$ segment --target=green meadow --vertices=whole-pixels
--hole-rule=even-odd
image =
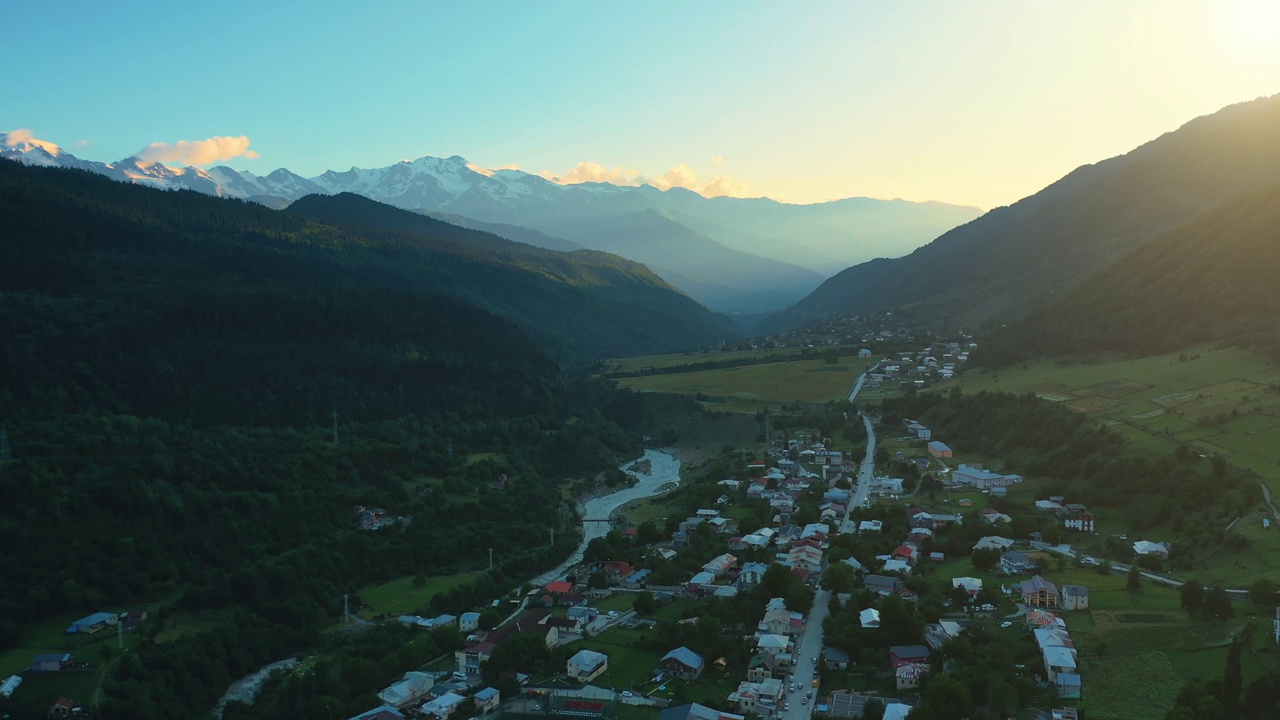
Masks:
[[[873,363],[869,360],[842,356],[837,364],[829,364],[822,360],[793,360],[706,370],[622,378],[618,380],[620,385],[641,391],[707,396],[703,403],[708,409],[754,413],[766,407],[776,407],[796,402],[821,403],[846,397],[860,373]]]

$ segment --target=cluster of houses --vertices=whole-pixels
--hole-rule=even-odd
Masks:
[[[1064,496],[1052,496],[1045,500],[1036,501],[1035,506],[1037,510],[1053,513],[1064,528],[1075,533],[1096,534],[1095,521],[1094,516],[1085,505],[1077,503],[1067,503]]]
[[[868,387],[876,388],[888,383],[910,383],[918,387],[924,387],[927,383],[949,380],[959,371],[959,367],[969,360],[969,351],[977,349],[977,344],[972,342],[952,342],[927,347],[917,353],[902,353],[894,357],[882,359],[867,375]],[[914,436],[920,439],[929,439],[928,429],[921,426],[924,433]],[[858,357],[871,357],[871,350],[861,350]]]
[[[499,691],[491,687],[476,689],[456,677],[443,681],[437,676],[425,672],[411,671],[405,673],[402,679],[377,693],[382,705],[349,720],[405,720],[410,717],[431,720],[445,720],[451,717],[474,717],[497,709],[501,701]]]
[[[802,613],[788,610],[784,598],[773,598],[766,605],[766,611],[755,632],[757,653],[748,664],[747,678],[727,698],[741,714],[768,717],[775,717],[782,708],[786,677],[792,666],[796,643],[805,626],[805,619]]]
[[[408,525],[412,520],[412,516],[390,516],[385,509],[380,507],[368,507],[356,504],[351,507],[358,520],[359,529],[373,531],[386,527],[400,525]]]
[[[907,509],[908,523],[908,531],[901,544],[888,554],[877,556],[877,561],[881,563],[880,572],[903,576],[911,574],[918,563],[926,560],[930,562],[942,562],[946,559],[942,552],[932,552],[924,559],[921,548],[924,543],[934,537],[935,531],[940,531],[950,526],[963,524],[963,517],[958,514],[929,513],[920,508],[915,507]],[[879,520],[861,521],[858,527],[859,533],[877,533],[882,531],[882,524]]]

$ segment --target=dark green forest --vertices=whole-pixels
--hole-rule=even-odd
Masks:
[[[635,398],[568,371],[512,321],[434,291],[433,262],[412,237],[329,226],[236,201],[141,188],[74,171],[34,169],[0,162],[0,333],[0,421],[7,425],[14,458],[0,472],[0,648],[16,646],[27,628],[65,616],[172,600],[162,613],[213,613],[227,620],[217,629],[158,644],[153,635],[114,665],[104,688],[103,716],[109,718],[170,718],[205,714],[231,679],[320,641],[319,631],[341,611],[343,594],[402,575],[435,575],[486,567],[488,546],[504,561],[473,584],[437,598],[430,610],[462,610],[487,601],[566,556],[577,541],[569,526],[549,548],[546,527],[556,524],[562,480],[593,475],[640,451]],[[358,530],[352,505],[383,506],[412,522],[374,532]],[[479,451],[496,455],[471,465],[464,458]],[[502,472],[510,477],[505,489],[493,485]]]
[[[1111,352],[1148,356],[1208,342],[1225,342],[1253,348],[1273,358],[1280,358],[1280,304],[1275,301],[1274,284],[1280,273],[1280,191],[1280,187],[1235,200],[1138,249],[1054,301],[1035,308],[1031,313],[984,341],[980,360],[995,368],[1039,356],[1059,357]]]

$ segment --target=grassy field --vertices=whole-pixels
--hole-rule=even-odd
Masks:
[[[799,356],[801,348],[770,348],[764,349],[722,352],[707,352],[677,353],[612,359],[604,362],[606,373],[645,371],[649,369],[660,369],[707,362],[742,361],[757,358],[776,358],[780,359]]]
[[[692,395],[703,394],[710,398],[705,404],[709,409],[753,413],[767,407],[776,407],[794,402],[819,403],[846,397],[858,375],[871,364],[871,360],[843,357],[838,364],[828,364],[821,360],[798,360],[718,369],[627,378],[618,380],[620,385],[642,391]]]
[[[479,571],[446,576],[425,577],[425,582],[419,586],[414,586],[413,576],[407,576],[360,591],[359,596],[375,614],[399,615],[412,613],[418,609],[427,607],[435,594],[453,589],[470,581],[479,575]]]
[[[1252,469],[1268,480],[1274,490],[1280,487],[1280,393],[1268,392],[1268,387],[1280,381],[1280,367],[1252,353],[1235,348],[1217,349],[1208,346],[1148,358],[1062,365],[1045,360],[996,371],[970,370],[951,382],[937,385],[941,391],[959,383],[967,391],[1034,392],[1040,396],[1093,416],[1122,433],[1137,449],[1167,455],[1179,442],[1188,442],[1203,452],[1222,453],[1235,465]],[[1232,415],[1236,416],[1224,424],[1205,425],[1205,421],[1220,414]]]
[[[618,688],[630,688],[633,684],[640,685],[651,678],[661,659],[663,653],[635,646],[644,634],[643,630],[633,630],[620,627],[616,627],[592,639],[573,644],[570,649],[572,653],[582,649],[588,649],[604,653],[609,657],[608,678],[599,682]]]

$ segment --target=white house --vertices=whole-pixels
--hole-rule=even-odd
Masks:
[[[1140,556],[1145,555],[1154,555],[1163,560],[1167,560],[1171,549],[1168,543],[1162,542],[1152,542],[1141,540],[1133,543],[1133,549],[1135,554]]]
[[[589,683],[607,670],[608,664],[607,654],[584,649],[572,656],[567,663],[567,674],[570,678],[583,683]]]
[[[448,692],[442,696],[427,703],[420,708],[419,712],[424,715],[438,718],[442,720],[451,716],[464,702],[465,698],[452,692]]]
[[[394,707],[401,708],[425,698],[434,684],[434,680],[432,676],[426,673],[414,671],[406,672],[402,680],[386,688],[378,693],[378,698],[383,702]]]
[[[461,615],[459,619],[459,630],[464,633],[471,632],[477,630],[479,625],[480,614],[476,612],[466,612]]]
[[[1063,609],[1068,611],[1077,610],[1089,609],[1089,591],[1086,586],[1074,585],[1063,585],[1061,589]]]
[[[1022,477],[1015,474],[1006,475],[985,470],[979,465],[962,464],[950,474],[954,483],[971,486],[977,489],[988,489],[996,487],[1004,487],[1022,482]]]
[[[861,628],[870,629],[874,629],[879,627],[880,623],[880,614],[878,610],[874,608],[868,608],[861,610],[859,615]]]
[[[770,678],[759,682],[744,682],[739,685],[738,689],[729,695],[728,700],[733,703],[738,711],[745,715],[755,715],[765,717],[776,717],[782,705],[781,699],[784,691],[784,687],[781,680]]]

